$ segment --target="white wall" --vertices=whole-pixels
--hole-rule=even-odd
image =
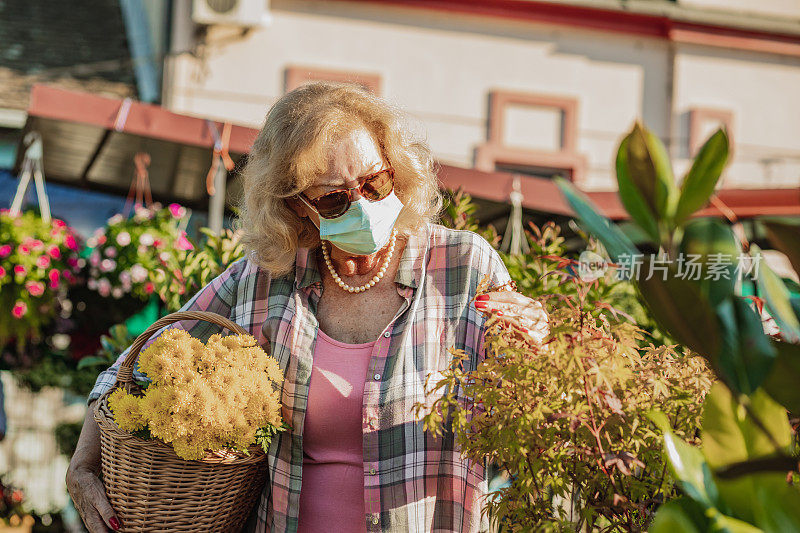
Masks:
[[[747,188],[760,187],[800,187],[800,85],[800,59],[746,52],[704,48],[697,46],[681,46],[676,54],[675,71],[675,111],[679,118],[680,153],[685,156],[688,142],[688,112],[693,107],[707,107],[733,111],[733,137],[734,145],[733,160],[724,177],[723,185],[727,187]]]
[[[199,59],[187,54],[174,58],[165,87],[165,103],[174,110],[260,127],[268,107],[283,93],[285,68],[292,65],[380,74],[383,95],[406,109],[415,121],[412,128],[424,133],[440,161],[472,167],[474,149],[487,140],[488,96],[492,88],[570,97],[578,99],[578,150],[589,162],[582,187],[598,190],[615,188],[612,160],[619,140],[638,117],[672,146],[674,155],[685,155],[687,129],[685,114],[691,106],[731,107],[736,116],[737,155],[744,158],[730,174],[731,185],[758,187],[765,170],[753,161],[757,154],[778,155],[787,161],[800,156],[798,106],[800,71],[799,62],[711,49],[680,47],[675,64],[675,106],[670,123],[672,57],[667,41],[507,20],[367,3],[323,2],[312,0],[272,0],[273,24],[242,37],[232,28],[212,27]],[[798,183],[794,162],[771,164],[770,184]]]
[[[800,1],[796,0],[679,0],[680,4],[688,6],[729,11],[737,11],[745,13],[751,13],[770,16],[800,18]]]

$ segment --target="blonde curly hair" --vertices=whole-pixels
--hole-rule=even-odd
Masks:
[[[424,142],[413,137],[407,127],[405,114],[384,100],[356,86],[318,82],[302,86],[284,95],[268,111],[264,125],[259,132],[242,173],[244,194],[240,203],[238,225],[243,232],[242,242],[254,261],[275,276],[285,275],[293,270],[298,247],[314,248],[320,243],[319,231],[309,219],[299,217],[289,206],[286,200],[312,186],[316,178],[327,171],[329,147],[345,135],[363,127],[372,133],[385,157],[395,170],[395,192],[404,205],[395,227],[400,235],[408,235],[438,216],[442,203],[434,161],[430,150]]]

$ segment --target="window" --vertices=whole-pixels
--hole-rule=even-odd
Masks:
[[[490,96],[488,141],[476,149],[475,167],[481,170],[511,172],[545,178],[551,178],[558,175],[577,181],[581,179],[585,166],[585,158],[577,153],[577,100],[571,98],[502,91],[493,91]]]
[[[697,107],[690,110],[689,119],[689,129],[688,148],[690,157],[694,157],[705,142],[719,127],[724,127],[729,137],[729,141],[732,147],[733,114],[731,111],[718,109],[702,108]]]

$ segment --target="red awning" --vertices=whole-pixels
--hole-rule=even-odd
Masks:
[[[791,216],[800,215],[800,188],[761,189],[722,189],[717,192],[718,199],[738,218],[748,218],[758,216]],[[461,188],[465,192],[475,197],[500,202],[507,202],[513,186],[514,174],[502,172],[487,172],[448,165],[442,165],[440,178],[444,186],[451,189]],[[528,176],[519,176],[523,198],[522,205],[527,209],[560,215],[572,215],[571,210],[562,197],[554,182],[547,179]],[[617,220],[628,218],[616,191],[591,191],[586,194],[606,217]],[[717,206],[710,205],[698,212],[696,216],[725,216]]]
[[[216,135],[222,137],[224,123],[174,113],[158,106],[129,100],[123,100],[36,84],[32,89],[25,132],[36,131],[42,136],[44,172],[47,180],[89,189],[127,195],[134,172],[134,156],[138,151],[150,154],[149,179],[154,198],[164,201],[177,201],[189,206],[205,209],[208,204],[206,177],[211,167]],[[248,152],[257,133],[255,129],[232,125],[227,147],[233,161],[237,162]],[[227,196],[230,200],[238,191],[234,173],[230,173]],[[19,149],[15,169],[19,171],[24,149]]]

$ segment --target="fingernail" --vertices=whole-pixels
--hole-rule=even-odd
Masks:
[[[479,301],[486,301],[490,299],[490,296],[485,294],[484,295],[480,295],[476,297],[476,300]]]
[[[486,303],[482,302],[477,302],[475,305],[476,308],[481,310],[486,308],[487,307]]]
[[[503,312],[501,311],[496,311],[496,316],[502,316],[503,314]]]
[[[112,517],[108,520],[112,528],[116,531],[120,529],[120,524],[117,518],[118,517]]]

